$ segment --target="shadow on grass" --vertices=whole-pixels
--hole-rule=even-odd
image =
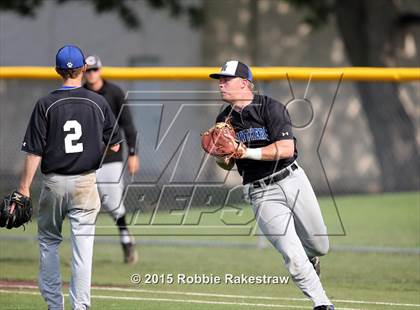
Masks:
[[[21,257],[2,257],[4,258],[0,258],[0,263],[5,263],[9,262],[16,263],[34,263],[38,264],[38,258],[31,258],[25,257],[27,258]]]

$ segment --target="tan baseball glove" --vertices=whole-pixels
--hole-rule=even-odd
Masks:
[[[236,140],[236,135],[234,130],[228,118],[225,122],[221,122],[217,123],[212,127],[206,131],[201,135],[201,144],[204,151],[209,154],[218,157],[224,157],[228,159],[233,158],[237,159],[242,157],[246,150],[246,148],[244,144]]]

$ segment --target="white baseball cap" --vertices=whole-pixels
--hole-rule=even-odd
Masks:
[[[85,62],[87,65],[87,70],[92,69],[97,69],[102,67],[102,63],[100,59],[97,55],[89,55],[89,56],[85,58]]]
[[[228,61],[221,67],[221,71],[217,73],[210,74],[209,76],[214,79],[218,79],[221,77],[239,77],[252,81],[252,73],[249,67],[245,64],[239,61],[235,60],[230,60],[232,61]]]

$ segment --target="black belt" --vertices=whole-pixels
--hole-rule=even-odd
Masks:
[[[268,185],[272,183],[278,182],[284,179],[290,175],[290,173],[289,169],[284,168],[273,176],[272,177],[270,176],[266,178],[253,182],[252,184],[254,188],[260,188],[261,186],[261,182],[266,183],[264,184]],[[293,163],[290,167],[292,171],[299,169],[297,165]]]

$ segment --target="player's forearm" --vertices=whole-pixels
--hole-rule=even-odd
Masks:
[[[262,148],[262,160],[271,161],[284,159],[292,157],[294,153],[294,145],[289,143],[285,144],[277,142],[276,142]]]
[[[25,159],[24,167],[20,180],[19,187],[18,191],[24,195],[29,196],[30,194],[30,188],[34,176],[41,160],[41,157],[37,155],[31,154],[27,154],[26,158]]]
[[[128,147],[129,155],[135,155],[136,151],[137,130],[136,129],[134,125],[130,109],[127,105],[122,112],[121,117],[119,122],[119,126],[123,129],[125,135],[126,141]]]
[[[120,127],[122,127],[123,128],[127,144],[128,148],[134,148],[136,147],[137,131],[132,123],[127,123]]]
[[[136,155],[138,151],[136,146],[137,138],[137,133],[136,131],[132,131],[128,134],[125,132],[129,132],[124,129],[126,141],[128,149],[128,155],[130,156],[134,156]]]
[[[289,158],[294,155],[294,140],[283,140],[281,141],[277,141],[271,144],[261,148],[248,148],[242,158],[246,158],[255,160],[270,161],[274,161]]]

